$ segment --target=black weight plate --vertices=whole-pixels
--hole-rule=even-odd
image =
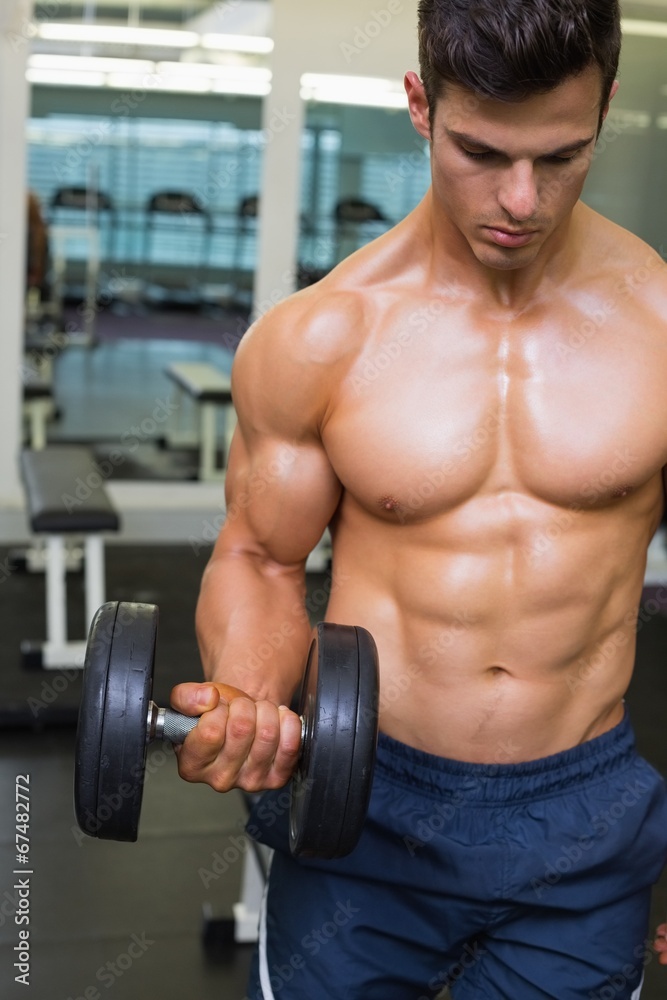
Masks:
[[[355,737],[348,798],[344,818],[338,856],[345,856],[353,850],[359,839],[367,813],[371,792],[375,764],[379,722],[379,668],[377,648],[372,635],[365,629],[357,627],[359,674],[359,689]]]
[[[301,754],[292,784],[290,812],[290,850],[295,857],[339,858],[344,834],[343,828],[350,785],[358,711],[359,663],[356,627],[319,623],[310,649],[299,704],[299,714],[304,718],[304,733]]]
[[[75,776],[75,798],[78,790],[80,807],[85,802],[82,816],[77,805],[77,819],[85,832],[102,839],[133,841],[137,839],[143,789],[147,744],[147,715],[150,700],[157,633],[158,609],[154,605],[130,603],[104,605],[93,624],[87,648],[79,728],[84,733],[78,734]],[[101,725],[96,740],[92,734],[92,726],[99,724],[101,712]],[[85,691],[89,674],[92,692],[88,697]],[[101,678],[105,681],[103,694],[98,690]],[[86,715],[92,705],[92,718],[86,722]],[[97,771],[96,793],[94,789],[95,767]],[[83,800],[80,792],[87,789]]]
[[[80,828],[90,836],[96,836],[98,827],[97,814],[97,801],[100,766],[100,747],[105,704],[110,642],[117,611],[117,603],[108,603],[98,610],[90,627],[85,656],[81,699],[79,708],[75,750],[74,802],[76,819]]]

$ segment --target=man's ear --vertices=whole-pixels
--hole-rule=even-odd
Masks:
[[[409,71],[405,76],[404,85],[408,99],[409,112],[414,128],[424,139],[431,140],[431,127],[428,103],[423,85],[416,73]]]
[[[613,99],[618,91],[620,84],[617,79],[613,84],[611,90],[607,103],[602,113],[602,121],[604,121],[608,115],[610,104]]]

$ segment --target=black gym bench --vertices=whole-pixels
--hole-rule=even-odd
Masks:
[[[94,456],[87,447],[50,446],[40,451],[23,450],[21,454],[21,468],[30,527],[33,533],[44,538],[46,582],[46,641],[37,645],[25,642],[22,647],[24,665],[49,669],[83,666],[86,642],[67,641],[66,537],[84,536],[85,611],[87,627],[105,600],[105,578],[104,533],[119,531],[120,519],[104,488],[102,475],[95,465]]]

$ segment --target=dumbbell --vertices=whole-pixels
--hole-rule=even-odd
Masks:
[[[137,841],[148,744],[160,739],[179,745],[199,720],[158,706],[151,700],[159,613],[156,605],[112,601],[102,606],[93,618],[87,642],[76,739],[74,798],[76,820],[82,831],[92,837],[130,842]],[[305,666],[297,708],[302,722],[302,740],[297,766],[290,783],[289,845],[294,857],[340,858],[354,850],[361,833],[369,802],[377,744],[379,683],[377,649],[371,634],[361,627],[322,622],[316,626]]]

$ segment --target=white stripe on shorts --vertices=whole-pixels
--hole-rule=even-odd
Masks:
[[[266,883],[263,894],[260,911],[259,928],[259,966],[260,984],[264,1000],[276,1000],[271,986],[269,969],[268,965],[267,942],[267,901],[270,878],[270,873],[271,861],[269,861],[267,870]]]
[[[644,973],[642,979],[637,989],[633,993],[630,1000],[639,1000],[643,984],[644,978]]]

